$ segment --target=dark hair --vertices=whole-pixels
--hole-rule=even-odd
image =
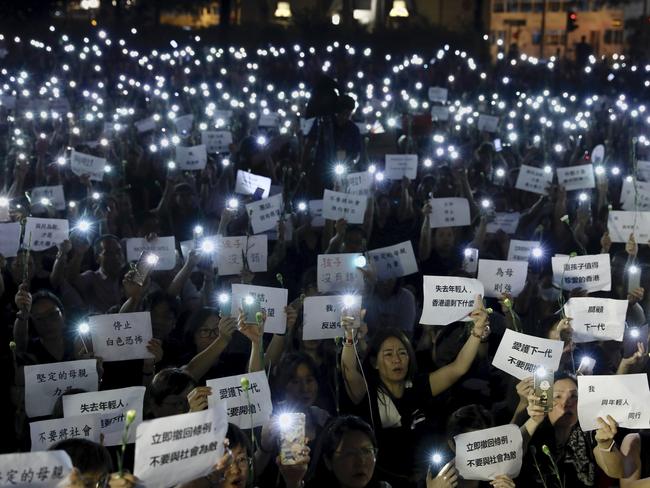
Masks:
[[[60,298],[50,291],[45,289],[41,289],[32,295],[32,308],[38,301],[45,300],[49,300],[55,303],[55,304],[63,314],[65,310]]]
[[[144,302],[144,309],[151,312],[154,307],[161,303],[167,303],[170,308],[175,315],[178,316],[178,302],[176,298],[171,296],[164,291],[160,290],[156,290],[146,296]]]
[[[314,377],[318,380],[318,368],[312,357],[303,352],[292,352],[283,355],[276,367],[276,372],[274,384],[274,390],[280,399],[284,399],[286,392],[286,387],[296,373],[297,370],[300,365],[306,365],[310,370]]]
[[[194,335],[201,327],[209,317],[214,316],[219,317],[219,313],[217,309],[209,307],[202,307],[194,312],[188,319],[185,325],[183,337],[186,346],[190,347],[193,351],[195,349],[194,342]]]
[[[446,430],[448,439],[452,439],[457,435],[468,432],[489,428],[494,425],[494,420],[492,414],[483,406],[475,404],[471,404],[462,407],[453,412],[448,420]]]
[[[185,371],[179,368],[166,368],[157,373],[153,379],[147,390],[148,397],[156,404],[160,406],[166,397],[179,394],[188,388],[196,386],[196,381]]]
[[[543,338],[547,338],[550,332],[553,328],[562,318],[560,312],[558,311],[539,320],[537,327],[537,335]]]
[[[72,438],[60,441],[50,446],[49,450],[63,450],[70,456],[73,466],[83,473],[98,472],[106,474],[113,472],[113,465],[110,453],[106,448],[100,444],[81,438]]]
[[[409,340],[401,329],[391,327],[380,328],[375,334],[368,348],[364,362],[364,371],[367,377],[373,381],[378,387],[382,387],[381,380],[375,366],[380,348],[385,341],[390,338],[396,338],[401,342],[407,351],[409,358],[409,362],[406,380],[413,380],[417,372],[416,358],[414,350]]]
[[[354,111],[356,107],[356,101],[351,96],[347,95],[341,95],[338,99],[336,105],[336,113],[340,113],[346,111]]]
[[[97,237],[93,244],[93,249],[96,257],[98,256],[101,250],[101,243],[105,241],[111,240],[115,241],[121,250],[121,243],[120,239],[116,236],[112,234],[104,234],[98,237]]]
[[[577,385],[578,383],[576,376],[572,373],[568,371],[564,370],[560,370],[555,372],[554,377],[554,383],[563,380],[567,379],[572,381],[573,383]]]
[[[304,291],[310,286],[316,286],[318,281],[317,278],[317,267],[310,267],[303,272],[301,276],[301,290]]]
[[[244,448],[248,457],[251,458],[253,457],[253,452],[249,437],[236,425],[228,422],[228,427],[226,437],[229,441],[229,446],[231,449],[240,446]]]

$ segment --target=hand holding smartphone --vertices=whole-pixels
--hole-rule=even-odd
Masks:
[[[549,371],[543,368],[539,368],[535,373],[534,378],[534,395],[539,398],[538,405],[544,408],[545,413],[549,412],[553,407],[553,395],[554,373],[553,371]]]

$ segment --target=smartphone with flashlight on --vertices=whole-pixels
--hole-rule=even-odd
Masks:
[[[649,334],[650,332],[648,324],[644,324],[646,325],[631,327],[627,327],[625,333],[623,341],[623,358],[629,358],[637,352],[637,343],[641,342],[645,345],[648,345]]]
[[[160,258],[154,253],[150,251],[142,251],[142,252],[135,266],[135,275],[133,279],[136,283],[142,286],[151,272],[156,266]]]
[[[245,322],[254,324],[257,323],[257,313],[262,311],[261,303],[260,300],[252,295],[247,295],[241,299],[241,309],[245,315]]]
[[[547,370],[544,368],[538,368],[534,375],[534,395],[539,398],[538,405],[543,407],[545,412],[549,412],[553,407],[553,395],[554,373],[555,372]]]
[[[463,258],[462,268],[465,272],[472,275],[476,273],[478,268],[479,251],[475,248],[465,248]]]
[[[496,152],[501,152],[503,148],[502,147],[501,139],[500,138],[496,138],[493,142],[494,146]]]
[[[223,292],[218,295],[218,305],[221,318],[222,317],[226,317],[230,316],[231,310],[231,298],[230,294],[226,292]]]
[[[280,460],[282,465],[295,465],[303,461],[304,456],[303,452],[305,447],[305,413],[283,413],[278,418],[280,434]]]
[[[636,264],[631,264],[626,270],[627,278],[626,276],[627,282],[627,293],[630,293],[641,286],[641,268]]]

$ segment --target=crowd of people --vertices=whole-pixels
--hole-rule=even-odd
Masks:
[[[648,374],[647,293],[648,222],[642,213],[623,241],[612,237],[611,211],[643,211],[650,206],[649,169],[641,163],[650,157],[650,117],[646,105],[650,91],[650,66],[621,55],[584,62],[503,55],[494,64],[448,46],[404,54],[339,42],[312,46],[214,47],[189,32],[180,40],[163,39],[155,49],[141,47],[142,32],[117,37],[99,27],[77,36],[53,26],[46,32],[0,38],[0,149],[3,165],[0,301],[2,317],[3,411],[3,453],[35,451],[29,423],[64,418],[65,397],[87,392],[72,381],[49,415],[27,415],[27,367],[95,358],[100,391],[146,386],[143,405],[135,407],[143,421],[207,410],[220,404],[207,380],[264,372],[270,385],[273,413],[252,431],[231,417],[223,450],[209,474],[176,486],[190,487],[424,487],[607,486],[640,487],[650,485],[647,430],[623,427],[629,419],[605,415],[590,419],[595,429],[580,428],[578,385],[588,375]],[[511,240],[534,242],[522,290],[473,296],[469,312],[449,323],[420,319],[432,300],[422,277],[476,278],[476,260],[509,260]],[[81,436],[59,440],[48,449],[67,452],[74,466],[65,487],[136,487],[133,441],[123,446]],[[521,380],[492,364],[507,331],[562,342],[560,363],[551,380],[552,397],[547,405],[532,370]],[[462,477],[470,464],[459,465],[455,437],[507,424],[518,426],[523,443],[517,455],[520,469],[503,473],[484,463],[482,477]],[[151,326],[146,358],[104,361],[92,339],[93,316],[148,312]],[[627,299],[623,337],[580,341],[564,305],[572,298]],[[260,264],[245,251],[228,265],[241,264],[238,274],[226,274],[219,260],[221,238],[255,236],[247,204],[282,195]],[[611,287],[594,291],[558,279],[553,256],[609,255]],[[335,324],[338,338],[303,339],[308,299],[326,294],[360,296],[361,307],[342,308]],[[238,284],[288,289],[281,332],[264,332],[272,313],[263,307],[251,317],[242,303],[224,303]],[[356,268],[359,286],[323,292],[319,255],[363,255]],[[128,259],[127,240],[140,237],[153,246],[170,235],[174,243],[176,264],[149,272],[147,258]],[[316,205],[327,189],[367,199],[361,224],[323,217],[330,211]],[[380,273],[370,251],[410,242],[418,270]],[[279,418],[285,412],[304,414],[304,435],[296,463],[284,463]],[[43,245],[26,231],[32,218],[68,219],[70,234]],[[177,149],[206,145],[205,131],[219,131],[224,143],[193,171]],[[555,170],[593,163],[594,188],[566,189]],[[445,225],[436,198],[467,199],[469,223]],[[385,165],[385,154],[417,154],[416,174],[393,178]],[[551,175],[540,192],[525,191],[517,183],[522,164]],[[78,169],[78,154],[105,159],[98,175]],[[271,188],[241,188],[240,172],[270,179]],[[512,229],[493,226],[495,217],[518,213]],[[367,185],[360,190],[349,178],[361,174]],[[497,116],[494,127],[479,121],[484,115]],[[217,236],[215,247],[202,245],[204,236]],[[1,469],[0,486],[14,484]]]

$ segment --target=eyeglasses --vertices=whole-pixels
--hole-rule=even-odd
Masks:
[[[351,449],[340,451],[336,451],[335,454],[338,457],[345,459],[355,458],[360,457],[364,459],[375,459],[378,453],[378,449],[373,447],[364,447],[366,448]]]
[[[233,460],[233,463],[230,465],[231,467],[236,465],[239,469],[244,470],[248,469],[249,465],[251,461],[246,455],[242,455]]]
[[[204,338],[218,337],[219,333],[218,329],[214,328],[216,329],[199,329],[199,337]]]

